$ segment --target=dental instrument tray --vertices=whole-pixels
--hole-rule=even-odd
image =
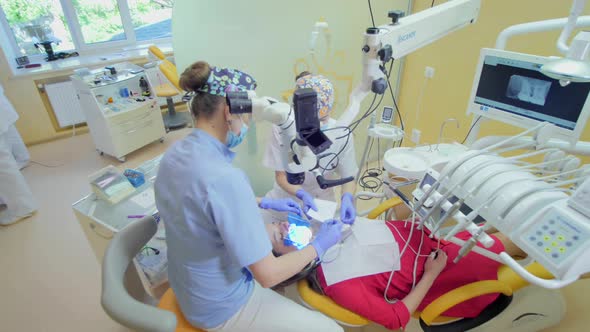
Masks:
[[[118,171],[118,169],[111,165],[108,166],[89,176],[89,181],[92,189],[98,198],[102,199],[112,204],[115,204],[126,198],[135,192],[135,189],[125,176]]]

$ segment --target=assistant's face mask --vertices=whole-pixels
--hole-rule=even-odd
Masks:
[[[233,148],[239,145],[243,140],[248,130],[248,127],[243,121],[240,129],[240,133],[236,134],[231,130],[228,131],[226,139],[226,146],[229,148]]]

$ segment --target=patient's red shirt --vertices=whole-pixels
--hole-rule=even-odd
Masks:
[[[401,300],[410,292],[412,286],[414,261],[417,255],[410,249],[418,250],[420,243],[420,237],[424,238],[420,254],[426,255],[437,249],[437,240],[431,238],[415,229],[409,245],[401,258],[401,270],[395,272],[388,293],[388,299],[396,298],[400,300],[394,304],[390,304],[384,300],[383,293],[391,272],[382,273],[348,280],[327,287],[321,266],[318,275],[320,284],[327,295],[340,305],[374,322],[391,329],[403,328],[408,322],[411,314]],[[482,280],[497,280],[497,273],[500,263],[471,252],[454,265],[453,260],[458,254],[460,247],[456,245],[442,240],[440,246],[448,256],[447,265],[437,278],[418,308],[419,312],[436,299],[447,292],[463,285]],[[445,312],[443,316],[456,317],[477,317],[483,309],[496,300],[499,294],[491,294],[478,297],[457,305]],[[404,228],[404,222],[393,221],[388,225],[401,251],[410,233],[410,223]],[[417,283],[423,275],[426,257],[419,257],[416,270]],[[498,254],[504,250],[502,243],[495,237],[495,245],[488,249]],[[463,232],[456,236],[465,240],[469,238],[471,234]],[[392,228],[398,229],[399,233]]]

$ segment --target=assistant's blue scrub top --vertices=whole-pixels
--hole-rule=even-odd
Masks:
[[[174,144],[162,158],[155,185],[156,204],[165,225],[168,254],[168,278],[186,319],[197,327],[208,328],[217,327],[229,319],[246,303],[255,284],[247,267],[270,254],[272,247],[264,226],[253,191],[245,173],[231,164],[235,154],[218,140],[200,129],[195,129],[189,136]]]

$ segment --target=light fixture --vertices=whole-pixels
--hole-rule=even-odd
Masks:
[[[588,56],[590,52],[590,32],[586,31],[582,31],[577,34],[569,47],[566,42],[576,25],[578,18],[582,12],[587,0],[574,0],[569,18],[568,23],[564,28],[557,42],[557,47],[566,57],[550,61],[541,67],[541,72],[549,77],[559,80],[561,85],[565,86],[572,82],[590,82],[590,63],[588,63]]]

